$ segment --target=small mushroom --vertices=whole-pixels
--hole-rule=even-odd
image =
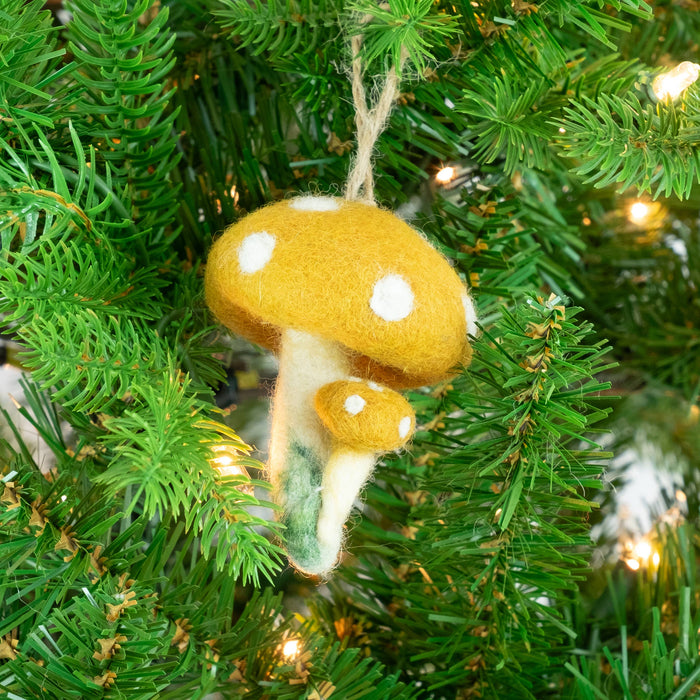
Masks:
[[[314,400],[316,411],[323,424],[334,437],[338,443],[373,453],[380,453],[398,449],[406,443],[412,434],[415,426],[415,417],[413,409],[405,398],[397,392],[374,383],[353,378],[349,380],[334,381],[323,386],[316,392]]]
[[[322,423],[333,437],[333,451],[323,477],[323,499],[318,518],[317,535],[321,551],[338,552],[342,544],[343,525],[351,510],[356,496],[369,476],[379,454],[401,448],[409,439],[415,428],[415,414],[407,400],[397,392],[372,382],[365,382],[358,378],[327,383],[317,391],[314,400],[316,411]]]
[[[422,386],[445,379],[471,360],[468,333],[476,334],[475,314],[465,286],[447,261],[421,235],[390,212],[365,204],[331,197],[305,196],[263,207],[228,228],[212,247],[206,269],[205,286],[207,302],[218,319],[232,330],[278,353],[280,365],[273,406],[269,475],[282,508],[289,556],[300,569],[315,574],[325,573],[336,564],[342,539],[342,526],[361,487],[370,474],[379,453],[400,447],[413,429],[415,419],[406,402],[393,389]],[[386,424],[386,415],[399,419],[395,443],[372,423]],[[342,413],[347,402],[354,417]]]

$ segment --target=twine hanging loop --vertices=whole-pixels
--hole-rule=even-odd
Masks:
[[[345,192],[345,199],[364,202],[372,205],[376,204],[374,197],[373,154],[375,143],[384,129],[391,111],[399,95],[400,73],[405,57],[402,52],[399,66],[394,64],[386,76],[372,107],[368,107],[366,93],[363,80],[363,68],[361,56],[362,35],[358,34],[351,38],[352,62],[351,75],[357,137],[357,147],[352,166],[348,176]],[[372,16],[366,16],[361,22],[366,23]]]

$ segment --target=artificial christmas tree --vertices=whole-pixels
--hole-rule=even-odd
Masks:
[[[410,2],[176,0],[71,0],[49,11],[37,0],[0,0],[0,309],[12,372],[25,369],[22,403],[6,409],[0,465],[0,694],[9,698],[334,698],[691,698],[700,695],[698,547],[698,249],[698,46],[700,7],[690,0]],[[225,397],[266,396],[254,377],[271,374],[267,355],[228,336],[204,304],[204,274],[209,252],[224,230],[264,204],[311,195],[338,196],[346,186],[354,198],[374,199],[424,234],[475,298],[480,329],[470,337],[471,365],[452,377],[405,392],[415,414],[415,435],[407,448],[383,457],[346,527],[342,560],[326,577],[304,577],[287,564],[289,521],[277,520],[261,458],[243,440],[247,427]],[[650,510],[629,518],[619,503],[638,504],[657,480],[664,485]],[[373,114],[385,128],[372,148],[362,136]],[[631,492],[643,464],[650,475]],[[352,162],[364,162],[362,177],[353,178]],[[320,413],[339,399],[322,397]]]

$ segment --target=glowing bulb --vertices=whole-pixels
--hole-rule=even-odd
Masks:
[[[439,184],[446,184],[450,182],[455,178],[456,174],[455,167],[448,166],[441,169],[435,176],[436,180]]]
[[[669,98],[673,100],[680,96],[689,86],[696,82],[700,74],[700,65],[688,61],[684,61],[670,71],[656,77],[652,84],[652,88],[656,96],[660,101]]]
[[[652,553],[652,548],[650,543],[646,540],[640,540],[634,547],[633,554],[637,559],[648,560]]]
[[[220,463],[216,465],[213,465],[222,476],[249,476],[244,468],[240,465],[236,465],[229,457],[227,463]]]
[[[564,127],[560,127],[558,130],[560,134],[564,134],[566,133],[566,129]]]
[[[65,495],[61,495],[61,501],[64,502],[67,500],[67,496]]]
[[[245,467],[237,462],[238,454],[232,451],[231,447],[224,445],[214,445],[211,449],[217,456],[209,459],[209,463],[220,475],[225,477],[234,476],[242,476],[249,479],[250,476]],[[236,487],[242,492],[252,495],[255,487],[251,484],[242,484]]]
[[[653,565],[658,568],[660,561],[660,556],[658,552],[654,552],[652,558]]]
[[[286,659],[290,660],[298,656],[300,649],[300,644],[299,640],[292,639],[285,642],[282,649],[282,654]]]
[[[645,202],[637,201],[631,205],[629,212],[629,220],[635,224],[642,224],[646,220],[650,213],[650,207]]]
[[[687,497],[683,490],[678,489],[677,491],[676,489],[675,497],[677,501],[682,502],[687,502]]]
[[[627,559],[626,558],[625,563],[631,570],[635,571],[639,569],[640,567],[640,563],[635,559]]]
[[[218,455],[208,460],[211,466],[223,475],[232,475],[243,474],[246,472],[240,466],[236,464],[235,455],[231,455],[230,448],[224,445],[212,446],[212,452]]]

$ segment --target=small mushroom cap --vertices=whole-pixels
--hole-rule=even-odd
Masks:
[[[413,409],[404,397],[389,388],[358,380],[341,380],[326,384],[317,391],[314,398],[316,411],[323,424],[340,443],[354,449],[375,452],[384,452],[400,448],[409,440],[415,429],[415,415]]]
[[[398,389],[434,383],[452,375],[460,364],[469,364],[471,352],[466,331],[475,332],[473,310],[465,287],[446,259],[416,231],[392,213],[366,204],[330,197],[306,196],[271,204],[248,215],[227,229],[213,246],[206,268],[205,287],[207,303],[220,321],[234,331],[272,350],[278,349],[282,329],[293,328],[345,346],[354,372]]]

